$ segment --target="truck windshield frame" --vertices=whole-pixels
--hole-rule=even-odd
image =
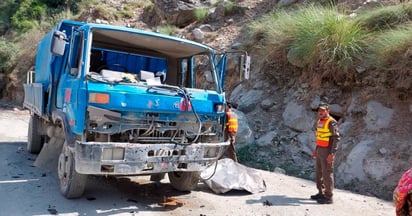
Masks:
[[[187,40],[176,38],[154,33],[128,29],[124,31],[108,28],[106,25],[90,24],[89,35],[88,35],[92,42],[87,45],[84,61],[89,69],[86,71],[85,76],[92,71],[91,67],[93,64],[92,53],[97,50],[101,52],[100,60],[106,61],[107,69],[112,71],[131,74],[133,82],[126,81],[125,84],[130,83],[135,83],[141,81],[148,81],[141,75],[150,72],[153,74],[156,85],[165,84],[189,88],[193,88],[216,91],[220,93],[221,89],[213,59],[214,53],[210,47],[204,46]],[[118,75],[119,77],[115,83],[122,82],[123,75]],[[170,64],[180,64],[180,67],[170,66]],[[98,70],[93,72],[101,73]]]

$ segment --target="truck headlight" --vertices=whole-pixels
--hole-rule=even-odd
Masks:
[[[109,94],[101,93],[90,93],[89,96],[89,103],[95,103],[104,104],[108,104],[110,100],[110,98]]]

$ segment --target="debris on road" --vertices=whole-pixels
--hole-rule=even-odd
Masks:
[[[47,210],[50,214],[55,215],[59,214],[58,213],[58,211],[54,208],[49,205],[49,208]]]
[[[273,205],[270,201],[266,200],[263,202],[264,207],[265,206],[272,206]]]
[[[179,207],[184,205],[184,202],[183,201],[178,199],[174,197],[163,197],[163,201],[160,203],[159,204],[159,205],[164,207],[173,206],[177,206]]]

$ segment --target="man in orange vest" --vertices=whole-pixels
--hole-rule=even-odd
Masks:
[[[329,108],[328,104],[324,103],[320,103],[318,107],[317,113],[319,118],[316,123],[316,147],[313,153],[313,158],[316,159],[316,182],[317,188],[319,192],[316,194],[311,196],[311,199],[316,200],[321,204],[333,204],[334,174],[333,174],[335,154],[338,148],[339,144],[340,137],[339,133],[338,124],[334,118],[330,116],[329,112]]]
[[[229,140],[230,141],[230,145],[227,150],[226,155],[230,158],[236,162],[238,162],[238,161],[234,145],[236,136],[238,129],[238,118],[236,114],[232,110],[232,105],[231,103],[227,103],[226,110],[226,118],[227,120],[225,130],[225,141]]]

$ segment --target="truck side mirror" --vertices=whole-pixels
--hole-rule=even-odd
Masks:
[[[251,57],[248,55],[242,55],[241,58],[241,72],[243,76],[244,79],[248,80],[250,77],[250,71]]]
[[[64,54],[67,37],[65,33],[60,31],[55,31],[52,37],[51,46],[51,52],[56,55],[61,56]]]

